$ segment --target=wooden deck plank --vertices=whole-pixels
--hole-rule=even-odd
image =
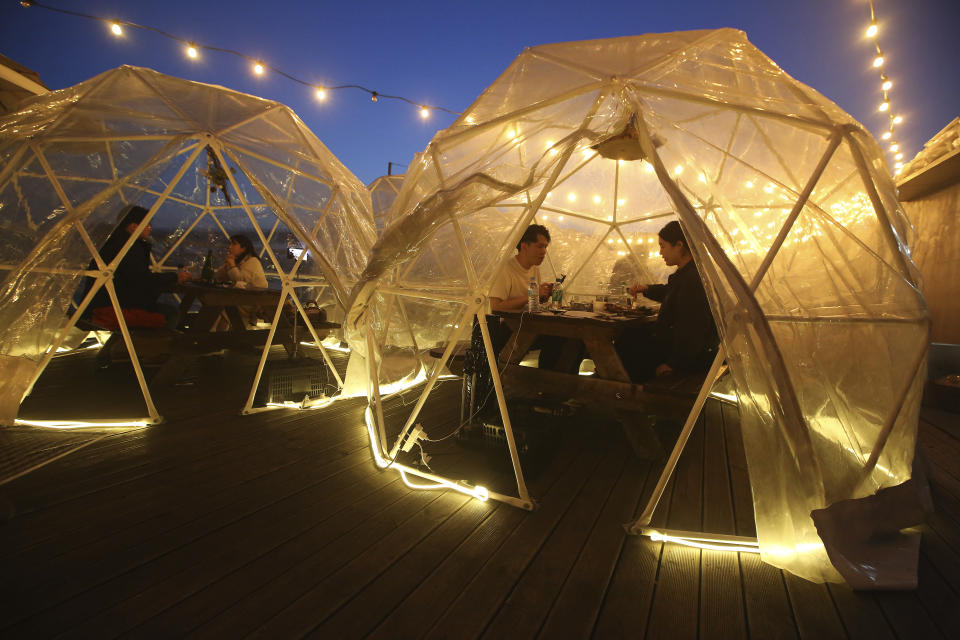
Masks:
[[[701,552],[701,565],[699,627],[699,637],[703,640],[713,638],[741,638],[746,636],[746,625],[740,569],[737,554],[728,552],[705,550]],[[703,531],[711,533],[736,534],[734,509],[722,408],[719,402],[709,400],[704,408],[705,421],[704,462],[704,494]]]
[[[703,640],[745,638],[747,631],[744,610],[740,567],[736,553],[722,551],[702,550],[701,555],[701,572],[699,602],[699,638]]]
[[[139,540],[141,536],[192,514],[200,515],[203,509],[215,506],[199,498],[231,497],[231,493],[241,486],[296,464],[322,464],[325,460],[338,458],[347,453],[361,454],[367,450],[366,438],[354,436],[337,442],[331,447],[315,452],[306,447],[295,450],[260,447],[258,451],[243,449],[199,460],[187,465],[179,466],[162,481],[154,474],[132,480],[110,492],[89,494],[63,505],[55,511],[47,510],[32,517],[18,519],[19,533],[27,541],[15,558],[10,558],[11,566],[29,566],[38,559],[51,557],[47,540],[58,536],[58,529],[66,522],[73,522],[71,536],[58,542],[56,556],[60,556],[90,544],[115,544],[123,546],[130,540]],[[184,504],[177,499],[194,486],[203,486],[207,489]],[[170,505],[159,511],[157,505]],[[222,468],[222,474],[211,473]]]
[[[616,485],[575,565],[566,580],[539,634],[543,638],[570,637],[589,637],[597,619],[626,537],[622,525],[630,520],[637,511],[639,500],[647,483],[655,481],[648,463],[633,459],[628,459],[624,472]]]
[[[879,640],[892,639],[896,637],[888,622],[887,622],[872,593],[854,591],[847,585],[830,584],[827,587],[842,622],[847,635],[853,640]]]
[[[875,594],[875,598],[897,637],[902,638],[919,638],[932,639],[944,637],[930,617],[915,593],[911,592],[884,592]]]
[[[515,584],[559,522],[581,488],[596,470],[602,458],[601,452],[589,449],[576,459],[560,482],[545,496],[533,517],[528,517],[514,530],[498,552],[478,573],[425,635],[433,638],[478,636],[497,612]]]
[[[960,597],[954,587],[945,580],[940,570],[927,557],[921,556],[920,560],[918,588],[916,592],[917,598],[930,616],[932,621],[945,638],[960,638]]]
[[[738,408],[723,404],[721,408],[724,428],[726,448],[728,456],[728,465],[735,520],[736,531],[737,535],[752,537],[756,535],[755,521],[752,498],[752,492],[743,444]]]
[[[658,576],[662,554],[666,545],[661,542],[655,542],[643,535],[627,536],[594,629],[594,638],[645,637]],[[665,487],[661,498],[651,520],[651,527],[665,527],[674,484],[672,477]],[[649,501],[663,467],[662,463],[651,467],[650,481],[645,486],[637,511],[642,511]]]
[[[675,544],[667,544],[663,551],[647,632],[651,637],[696,638],[699,626],[700,550]],[[705,432],[705,416],[700,416],[693,430],[676,468],[667,524],[668,528],[690,531],[702,531],[703,513],[703,467]]]
[[[72,627],[71,634],[111,635],[128,631],[258,557],[295,537],[320,525],[339,511],[348,502],[379,491],[391,483],[376,477],[342,474],[333,481],[325,483],[314,491],[305,491],[290,499],[283,500],[246,518],[177,550],[152,563],[149,572],[149,581],[135,580],[126,592],[131,595],[113,606],[103,606],[98,614]],[[168,576],[159,567],[171,562],[179,567],[186,565],[181,555],[194,559],[188,570],[170,572]]]
[[[307,637],[330,638],[355,638],[367,636],[390,611],[418,584],[441,564],[448,554],[452,552],[496,510],[510,508],[505,506],[470,500],[452,516],[419,542],[408,552],[339,608],[338,598],[325,599],[320,607],[314,609],[312,615],[323,621],[311,630]],[[344,584],[336,584],[337,595],[347,591]],[[346,567],[352,579],[356,571],[352,567]],[[331,616],[322,617],[329,611],[336,611]]]
[[[12,519],[0,525],[0,563],[7,571],[0,592],[9,615],[0,621],[4,636],[226,637],[312,633],[326,637],[468,637],[487,636],[596,637],[953,637],[959,635],[960,542],[960,417],[924,411],[919,433],[920,451],[928,452],[936,512],[922,532],[920,586],[916,592],[856,593],[841,585],[813,585],[763,563],[754,555],[694,550],[623,534],[620,525],[642,507],[659,470],[627,457],[620,468],[603,460],[628,453],[618,432],[615,440],[596,433],[577,449],[578,429],[550,454],[550,465],[528,481],[542,507],[532,514],[500,504],[482,504],[457,494],[408,491],[393,472],[374,470],[365,438],[362,398],[311,412],[280,411],[241,417],[213,402],[202,388],[181,390],[184,403],[169,424],[107,438],[3,486],[18,508]],[[654,517],[653,525],[753,535],[753,509],[736,408],[711,402]],[[457,409],[459,385],[445,383],[424,409],[423,422],[439,429]],[[416,392],[384,404],[389,423],[404,419]],[[461,464],[479,452],[462,449],[444,459]]]
[[[747,553],[740,553],[740,565],[744,588],[744,598],[749,636],[753,638],[786,639],[799,637],[783,578],[782,571],[762,562],[757,554]]]
[[[455,599],[468,585],[473,578],[502,546],[515,529],[531,515],[526,511],[504,507],[498,509],[470,534],[467,539],[448,555],[432,574],[423,578],[401,602],[397,604],[371,633],[370,638],[414,637],[433,625]],[[550,466],[538,479],[538,483],[547,495],[558,479],[567,474],[579,451],[571,446],[558,451]],[[383,597],[376,594],[364,593],[357,598],[357,602],[370,602]]]
[[[537,634],[572,569],[572,563],[582,551],[592,529],[622,474],[627,457],[627,449],[614,447],[607,453],[596,472],[592,474],[539,552],[513,587],[509,596],[484,631],[483,637],[498,638],[513,634],[517,637],[532,637]]]
[[[528,514],[518,509],[503,507],[497,509],[429,576],[413,589],[407,597],[390,611],[369,634],[368,638],[388,640],[417,637],[434,622],[467,585],[470,581],[501,547],[504,542]]]
[[[826,585],[812,583],[787,572],[783,572],[784,578],[800,637],[806,640],[813,640],[835,638],[846,638],[846,633]]]
[[[55,561],[53,567],[66,572],[60,579],[12,596],[11,601],[17,604],[17,615],[34,615],[22,624],[36,630],[62,624],[69,627],[95,612],[130,597],[146,585],[157,583],[191,566],[199,553],[208,553],[223,545],[232,550],[234,536],[244,537],[257,532],[256,523],[268,530],[276,510],[286,511],[286,526],[290,526],[310,504],[327,494],[328,478],[336,478],[333,488],[358,481],[367,475],[367,461],[362,451],[318,467],[310,461],[284,469],[244,493],[244,498],[176,528],[145,539],[135,546],[104,555],[102,548],[92,548],[86,556],[77,559],[76,567],[86,567],[86,571],[74,570]]]
[[[488,511],[485,507],[456,492],[443,492],[427,506],[413,514],[409,519],[363,553],[358,555],[293,600],[267,622],[253,632],[252,636],[265,638],[300,637],[310,632],[334,611],[399,558],[466,507],[468,519],[474,522]]]
[[[356,499],[318,524],[269,550],[189,596],[132,630],[133,635],[141,637],[182,637],[210,618],[224,611],[271,581],[294,569],[303,558],[308,558],[319,549],[377,515],[403,495],[399,477],[380,474],[374,477],[394,486],[385,491],[374,491]]]
[[[289,605],[355,558],[364,554],[368,549],[381,545],[396,531],[412,519],[418,518],[417,524],[424,519],[418,513],[443,496],[436,492],[408,491],[371,520],[358,525],[312,553],[302,557],[299,563],[284,573],[268,581],[259,588],[236,602],[192,631],[191,636],[201,638],[216,638],[235,637],[248,634],[277,618]],[[449,495],[444,504],[449,507]],[[273,623],[280,625],[281,619]]]

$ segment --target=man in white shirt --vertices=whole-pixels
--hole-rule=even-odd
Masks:
[[[553,285],[549,283],[541,283],[539,268],[545,258],[550,239],[549,231],[542,225],[533,224],[527,228],[517,245],[517,255],[508,262],[495,281],[490,291],[489,297],[491,310],[519,310],[526,306],[528,298],[528,289],[530,277],[535,277],[541,301],[546,299],[551,294]]]
[[[535,278],[537,283],[541,302],[547,300],[552,293],[553,283],[541,283],[539,267],[545,258],[550,239],[549,231],[542,225],[533,224],[526,229],[517,246],[517,255],[505,265],[491,288],[489,296],[491,311],[525,309],[528,299],[528,288],[531,275]],[[539,368],[558,370],[558,362],[567,342],[572,342],[567,348],[572,350],[573,364],[577,368],[584,352],[582,343],[557,336],[539,335],[531,346],[531,350],[540,350]],[[502,325],[497,325],[493,331],[495,351],[499,352],[511,332]],[[568,373],[577,373],[574,369]]]

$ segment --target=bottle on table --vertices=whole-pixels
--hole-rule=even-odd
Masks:
[[[560,308],[562,304],[562,300],[563,294],[562,289],[562,285],[563,277],[557,277],[555,281],[554,286],[552,292],[552,300],[554,308]]]
[[[528,287],[528,297],[527,312],[536,312],[539,308],[539,287],[535,276],[530,276]]]
[[[212,250],[209,249],[203,264],[201,274],[201,280],[205,282],[214,282],[215,274],[212,264]]]

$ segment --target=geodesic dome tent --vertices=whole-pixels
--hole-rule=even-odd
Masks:
[[[372,203],[372,212],[378,234],[382,234],[383,230],[392,219],[390,214],[391,208],[399,193],[404,180],[404,175],[388,175],[379,177],[368,185]]]
[[[8,420],[100,286],[112,287],[112,268],[126,253],[129,243],[111,264],[104,264],[97,251],[118,224],[118,212],[131,203],[150,209],[141,226],[153,224],[153,271],[195,267],[195,276],[209,249],[221,255],[231,234],[246,233],[261,249],[261,259],[269,282],[282,292],[278,306],[263,313],[275,323],[286,300],[305,318],[304,303],[309,299],[341,313],[349,290],[359,276],[375,236],[367,189],[308,129],[290,109],[281,104],[219,87],[186,81],[141,68],[120,67],[72,87],[38,97],[0,121],[0,222],[4,230],[0,253],[4,279],[0,295],[0,363],[4,418]],[[73,311],[70,299],[87,274],[97,279],[93,288]],[[133,360],[152,421],[158,419],[135,354]],[[135,353],[121,314],[117,311],[128,349]]]
[[[565,295],[594,295],[612,279],[659,281],[664,276],[655,243],[656,232],[671,218],[681,222],[706,289],[738,395],[762,558],[812,581],[839,580],[810,514],[848,498],[862,498],[911,479],[929,321],[907,245],[908,228],[880,149],[864,128],[829,100],[788,76],[737,30],[720,29],[546,45],[526,49],[450,128],[437,134],[417,164],[410,167],[397,203],[398,219],[375,246],[348,313],[346,329],[355,348],[372,352],[369,419],[376,460],[386,466],[415,427],[418,412],[434,386],[439,367],[433,369],[396,442],[387,442],[378,410],[380,377],[375,373],[393,352],[445,345],[444,359],[484,310],[491,285],[528,223],[547,224],[553,237],[541,275],[568,274]],[[530,504],[515,454],[518,496],[493,496],[522,505]]]

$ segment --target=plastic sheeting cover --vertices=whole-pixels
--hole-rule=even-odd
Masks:
[[[207,251],[224,252],[229,235],[246,233],[262,251],[261,260],[274,287],[288,280],[299,300],[317,299],[321,306],[343,309],[349,290],[359,278],[375,235],[368,190],[307,128],[290,109],[281,104],[217,87],[186,81],[141,68],[120,67],[72,87],[35,98],[0,120],[0,261],[3,279],[0,291],[0,375],[5,419],[10,420],[33,375],[24,375],[23,360],[37,364],[57,340],[67,322],[71,301],[95,252],[115,228],[119,212],[129,203],[151,208],[154,270],[190,269],[197,276]]]
[[[704,281],[741,400],[740,410],[762,558],[813,581],[838,581],[809,513],[844,499],[865,497],[910,479],[928,332],[928,316],[908,249],[909,224],[897,202],[882,152],[866,131],[831,101],[790,77],[736,30],[722,29],[546,45],[526,49],[450,128],[439,133],[409,171],[394,208],[398,217],[376,245],[348,313],[348,334],[355,349],[365,351],[364,332],[370,326],[377,348],[421,350],[462,337],[525,227],[533,221],[547,226],[553,235],[542,275],[567,274],[566,296],[591,296],[623,281],[661,282],[667,274],[657,252],[656,232],[672,218],[682,222]],[[592,147],[623,133],[631,122],[641,160],[607,160]]]

